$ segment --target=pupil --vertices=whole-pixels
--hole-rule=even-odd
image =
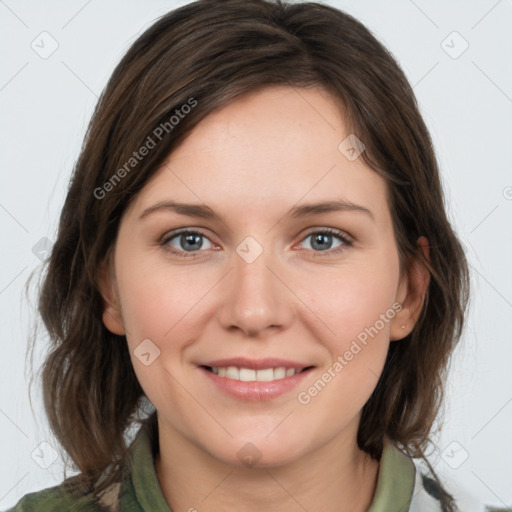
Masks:
[[[187,241],[185,245],[189,243],[192,245],[192,248],[189,244],[189,248],[195,249],[199,249],[202,245],[201,240],[201,236],[197,234],[184,234],[186,235],[182,235],[182,242],[183,240]]]
[[[313,248],[319,248],[320,250],[324,250],[331,244],[329,244],[331,236],[332,235],[326,234],[319,234],[314,237],[313,246]],[[328,242],[322,244],[322,240],[326,241],[324,240],[328,238]],[[315,247],[315,243],[316,245],[317,243],[321,244],[317,247]]]

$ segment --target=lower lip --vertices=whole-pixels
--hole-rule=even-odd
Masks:
[[[292,376],[287,377],[268,382],[252,381],[247,382],[221,377],[202,367],[200,369],[220,390],[238,399],[249,401],[263,401],[273,399],[290,391],[297,386],[311,372],[313,368],[308,369]]]

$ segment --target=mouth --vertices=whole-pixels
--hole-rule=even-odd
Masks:
[[[196,366],[206,378],[210,389],[215,389],[236,399],[244,401],[267,401],[275,399],[281,396],[286,396],[304,382],[308,375],[314,371],[315,366],[299,362],[276,358],[269,358],[257,360],[240,357],[205,362]]]
[[[271,382],[281,380],[309,370],[314,366],[309,366],[301,368],[288,367],[284,366],[264,368],[259,369],[233,366],[213,366],[201,365],[205,370],[222,378],[246,382]]]

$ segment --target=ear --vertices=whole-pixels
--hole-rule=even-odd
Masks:
[[[401,279],[397,293],[397,301],[402,305],[402,309],[398,311],[391,323],[390,340],[399,340],[407,336],[413,329],[421,313],[430,280],[430,275],[428,270],[418,256],[410,256],[407,271]],[[428,261],[430,261],[428,240],[423,236],[418,238],[417,244],[425,256]]]
[[[124,323],[122,316],[119,298],[116,288],[114,269],[110,262],[110,256],[101,266],[98,275],[98,285],[103,299],[104,305],[102,318],[104,324],[109,331],[115,334],[122,335],[126,334]]]

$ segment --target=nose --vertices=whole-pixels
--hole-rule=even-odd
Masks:
[[[249,263],[236,253],[234,257],[234,269],[229,273],[228,282],[224,284],[222,304],[219,310],[219,321],[225,329],[242,331],[247,337],[257,337],[263,335],[267,331],[284,329],[290,325],[293,319],[295,310],[293,300],[294,295],[290,291],[283,276],[282,270],[271,256],[271,251],[265,251],[255,260]]]

